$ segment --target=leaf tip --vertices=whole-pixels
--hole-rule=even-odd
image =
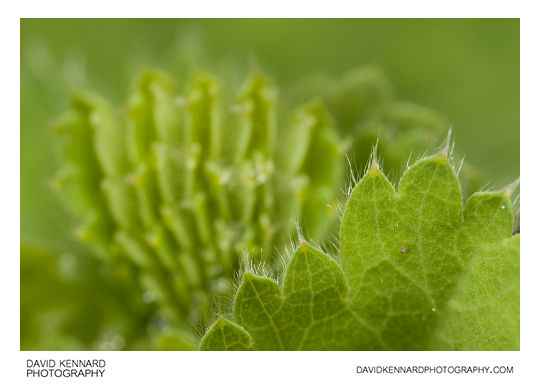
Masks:
[[[307,241],[303,238],[301,238],[299,242],[298,248],[300,252],[304,252],[304,253],[308,251],[309,247],[309,245]]]
[[[519,176],[516,180],[505,187],[504,186],[503,192],[505,197],[511,197],[520,184],[520,179]]]
[[[367,173],[368,177],[376,177],[380,175],[381,173],[379,166],[377,163],[373,163],[375,164],[372,164]]]
[[[448,163],[448,157],[447,153],[443,152],[442,152],[437,155],[436,155],[434,159],[436,163],[443,165]]]
[[[226,327],[227,323],[227,320],[225,318],[221,317],[217,320],[217,323],[216,323],[219,328],[223,328]]]

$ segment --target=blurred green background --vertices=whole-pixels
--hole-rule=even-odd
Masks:
[[[106,295],[108,300],[95,300],[97,293],[84,284],[95,280],[101,266],[71,240],[72,223],[49,187],[49,181],[57,168],[49,125],[68,104],[72,85],[83,84],[111,99],[120,107],[126,98],[134,75],[140,67],[151,66],[175,71],[171,67],[194,63],[210,69],[225,67],[241,73],[245,67],[261,67],[283,88],[305,75],[319,72],[337,76],[351,69],[366,65],[378,66],[388,77],[398,98],[427,106],[443,114],[452,122],[457,151],[484,172],[493,187],[499,187],[519,177],[519,20],[462,19],[398,20],[260,20],[254,19],[208,20],[22,19],[21,27],[21,348],[28,349],[69,345],[73,348],[99,348],[116,340],[120,348],[127,344],[134,348],[141,340],[117,340],[112,329],[105,329],[99,324],[129,322],[126,315],[132,307],[142,311],[141,317],[148,316],[152,308],[140,309],[139,303],[126,303],[122,296],[130,287],[116,287],[117,297]],[[83,309],[71,320],[61,309],[85,300],[92,303],[92,316],[84,315]],[[78,265],[70,267],[70,256],[77,254]],[[68,343],[65,335],[77,334],[78,339]],[[41,321],[37,314],[58,320]],[[86,321],[84,330],[76,329],[81,322]],[[106,344],[90,344],[98,338]]]

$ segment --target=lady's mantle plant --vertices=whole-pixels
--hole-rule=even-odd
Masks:
[[[347,202],[341,224],[339,262],[302,239],[289,262],[282,282],[245,271],[234,301],[234,310],[231,320],[221,318],[212,325],[202,340],[200,349],[236,350],[241,349],[276,350],[353,350],[376,349],[404,350],[447,349],[488,350],[519,350],[519,234],[513,236],[514,220],[509,190],[498,192],[480,192],[473,194],[463,207],[460,185],[445,153],[416,162],[403,176],[396,191],[375,162],[353,190]]]
[[[432,144],[446,122],[442,117],[421,107],[395,102],[388,92],[387,84],[376,70],[356,70],[339,81],[317,89],[302,85],[298,94],[290,92],[284,113],[278,113],[276,85],[261,76],[252,76],[235,97],[214,77],[196,73],[180,95],[166,74],[151,71],[143,74],[121,113],[95,94],[77,93],[70,109],[55,124],[63,162],[53,184],[80,223],[75,234],[106,262],[140,278],[146,301],[155,301],[161,315],[183,336],[166,341],[167,348],[195,348],[197,330],[211,322],[217,312],[227,311],[227,303],[234,294],[234,280],[244,253],[249,253],[251,262],[262,263],[275,272],[281,268],[277,251],[292,234],[294,220],[313,237],[322,240],[335,224],[333,210],[339,205],[337,192],[342,185],[347,150],[352,159],[364,159],[377,137],[394,173],[410,154]],[[452,170],[451,183],[434,176],[421,208],[406,205],[416,202],[401,189],[396,196],[383,188],[365,199],[351,195],[341,227],[341,260],[346,279],[335,262],[303,241],[287,270],[280,301],[275,302],[277,314],[248,326],[250,313],[262,314],[247,307],[244,321],[238,306],[248,281],[254,288],[262,280],[274,294],[280,290],[274,281],[247,274],[235,298],[234,324],[225,319],[217,322],[202,341],[201,348],[319,349],[324,348],[423,348],[441,340],[452,340],[442,329],[440,314],[445,307],[445,320],[463,310],[457,291],[471,289],[456,282],[468,274],[465,259],[456,264],[456,257],[447,257],[445,252],[466,253],[465,243],[446,236],[466,232],[459,226],[462,192]],[[324,298],[324,307],[312,308],[311,320],[304,319],[304,305],[289,300],[289,292],[299,300]],[[351,220],[353,201],[365,207],[388,193],[388,200],[358,216],[358,222]],[[332,306],[336,305],[334,328],[314,320]],[[478,181],[477,172],[464,166],[466,191],[474,190]],[[275,325],[273,340],[258,337],[256,330],[269,321]],[[370,235],[373,225],[361,222],[377,217],[376,228],[394,219],[396,227],[382,228]],[[294,272],[294,260],[303,258],[308,274]],[[441,276],[429,269],[430,261],[448,268]],[[398,260],[388,256],[394,241],[400,242]],[[368,262],[377,249],[384,257],[384,263]],[[437,226],[429,220],[442,220],[446,214],[450,228]],[[320,266],[316,285],[313,279],[310,293],[305,286]],[[219,333],[241,338],[240,344],[219,337]],[[447,182],[455,189],[430,190]],[[355,251],[349,245],[371,239]],[[431,278],[442,278],[440,292]],[[371,170],[373,181],[385,177]],[[427,204],[436,205],[437,197],[442,203],[430,211]],[[352,326],[359,335],[347,338]],[[318,96],[318,102],[305,95],[310,93]],[[446,249],[434,260],[430,255]],[[326,301],[325,294],[340,298]],[[423,185],[411,183],[410,191]],[[458,300],[452,316],[452,300]],[[425,275],[411,269],[421,267]],[[351,276],[361,274],[357,281]]]

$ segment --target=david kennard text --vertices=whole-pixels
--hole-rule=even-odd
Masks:
[[[79,359],[62,359],[56,360],[52,359],[40,360],[27,359],[27,377],[104,377],[106,362],[102,359],[85,360]]]

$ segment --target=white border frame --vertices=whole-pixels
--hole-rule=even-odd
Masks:
[[[308,380],[318,382],[386,382],[392,380],[422,382],[464,380],[468,382],[531,381],[534,376],[538,381],[538,287],[540,266],[537,245],[532,243],[539,228],[533,218],[540,217],[538,200],[533,197],[539,186],[537,147],[540,142],[538,128],[539,53],[537,49],[539,30],[533,2],[523,5],[518,1],[456,1],[445,3],[430,1],[378,1],[375,5],[359,1],[355,6],[344,0],[299,2],[279,0],[271,2],[237,1],[204,1],[175,3],[158,0],[151,3],[139,1],[126,3],[97,0],[90,4],[65,1],[22,1],[3,6],[1,27],[2,51],[1,68],[3,90],[0,94],[2,109],[2,136],[0,153],[2,168],[2,201],[1,230],[3,242],[0,282],[3,301],[0,345],[4,353],[0,360],[0,382],[47,382],[47,379],[25,380],[26,358],[106,358],[108,366],[105,379],[77,379],[86,382],[147,382],[155,379],[163,383],[217,380],[221,381],[274,383],[278,381]],[[165,17],[173,15],[180,17],[456,17],[521,17],[521,159],[522,166],[521,231],[521,352],[290,352],[272,353],[258,352],[218,353],[204,352],[19,352],[19,302],[20,193],[20,164],[12,159],[20,159],[20,100],[20,17]],[[496,365],[514,365],[514,375],[376,375],[364,376],[355,374],[356,365],[388,364]],[[76,380],[61,379],[68,383]]]

